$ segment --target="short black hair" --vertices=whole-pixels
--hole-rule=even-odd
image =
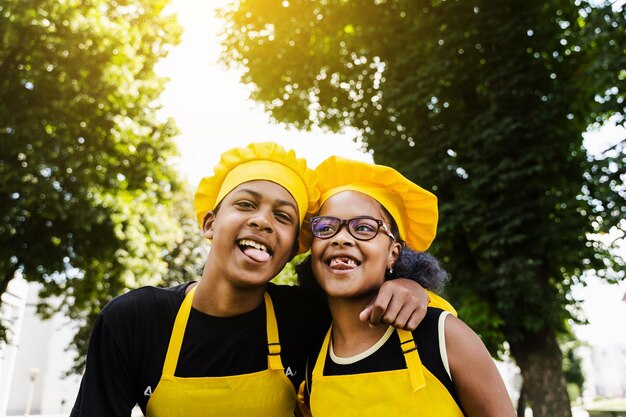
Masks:
[[[439,262],[431,253],[414,251],[406,245],[403,245],[401,252],[390,273],[386,273],[386,280],[401,278],[405,278],[413,280],[417,282],[427,289],[437,293],[441,292],[450,280],[450,275],[440,266]]]

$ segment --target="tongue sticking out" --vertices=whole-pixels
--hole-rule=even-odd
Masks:
[[[333,269],[342,270],[346,270],[353,269],[357,266],[355,262],[351,259],[349,258],[344,257],[340,258],[333,258],[330,263],[330,267]]]
[[[255,248],[250,247],[246,247],[243,251],[245,254],[254,260],[258,262],[263,262],[267,261],[270,257],[269,253],[266,252]]]

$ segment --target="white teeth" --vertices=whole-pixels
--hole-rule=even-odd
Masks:
[[[331,263],[342,263],[350,265],[355,265],[356,267],[356,261],[351,258],[345,257],[336,257],[331,259]]]
[[[261,250],[265,252],[268,252],[267,247],[264,245],[260,243],[247,239],[243,239],[239,241],[239,245],[249,246],[259,250]]]

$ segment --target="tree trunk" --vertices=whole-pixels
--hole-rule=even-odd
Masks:
[[[511,343],[511,352],[520,368],[523,379],[523,392],[526,400],[533,412],[533,417],[572,417],[571,408],[562,367],[562,355],[556,339],[556,335],[552,329],[545,329],[539,333],[528,337],[528,341],[524,341],[520,343]]]

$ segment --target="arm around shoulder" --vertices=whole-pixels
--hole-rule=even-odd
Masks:
[[[426,314],[429,298],[426,290],[417,282],[410,279],[399,278],[385,281],[374,298],[364,310],[360,314],[361,321],[368,321],[373,324],[378,324],[382,322],[404,330],[411,331],[415,330]]]
[[[452,380],[458,393],[463,408],[467,417],[516,417],[516,413],[501,376],[492,358],[482,341],[474,331],[458,318],[448,315],[445,322],[445,342]]]

